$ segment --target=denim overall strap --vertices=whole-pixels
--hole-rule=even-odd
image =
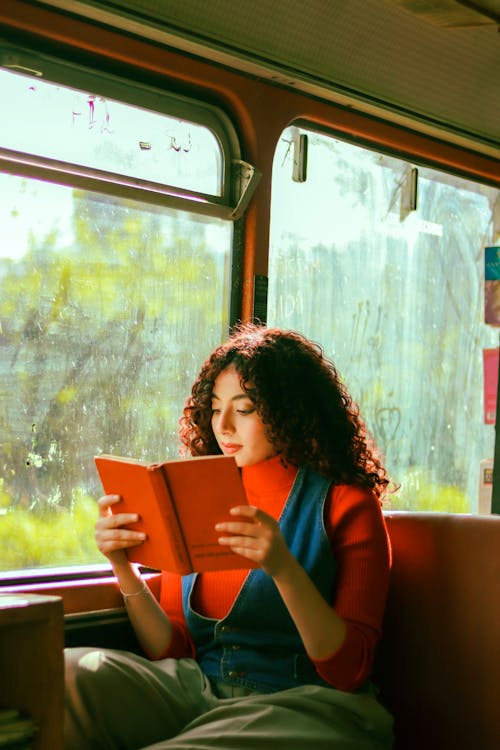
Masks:
[[[271,577],[258,568],[249,572],[239,593],[226,617],[219,621],[199,615],[191,606],[191,597],[196,575],[183,577],[183,603],[187,624],[197,648],[197,659],[208,677],[257,690],[270,691],[306,684],[328,685],[318,675],[304,648],[298,632]],[[324,598],[331,602],[336,568],[323,520],[324,504],[331,482],[308,469],[301,467],[279,520],[281,531],[292,553],[308,574]]]

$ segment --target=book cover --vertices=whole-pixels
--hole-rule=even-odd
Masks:
[[[500,245],[488,246],[484,248],[484,313],[485,323],[495,326],[500,326]]]
[[[233,457],[219,455],[195,457],[150,464],[145,464],[132,459],[108,455],[95,456],[95,462],[105,493],[121,495],[121,501],[113,507],[113,513],[139,513],[140,521],[126,527],[144,531],[148,537],[142,544],[127,550],[128,559],[155,569],[185,574],[196,572],[255,567],[250,561],[218,543],[219,532],[215,532],[215,524],[225,520],[234,520],[228,510],[234,506],[248,504],[237,465]]]

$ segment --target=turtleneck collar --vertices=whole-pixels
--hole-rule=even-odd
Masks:
[[[250,503],[262,507],[259,501],[265,501],[272,498],[277,501],[286,499],[292,487],[298,471],[298,467],[290,465],[285,466],[281,463],[280,456],[276,455],[259,463],[243,467],[241,472],[244,488]]]

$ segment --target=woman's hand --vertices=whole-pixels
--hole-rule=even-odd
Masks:
[[[231,550],[257,563],[265,572],[274,577],[280,574],[294,559],[283,537],[278,523],[270,516],[258,508],[251,506],[233,507],[230,512],[233,516],[238,516],[239,520],[216,524],[215,530],[225,534],[217,539],[221,545],[229,546]]]
[[[304,569],[292,555],[282,535],[279,525],[272,517],[255,507],[249,506],[231,508],[231,514],[240,517],[236,520],[217,524],[215,528],[224,534],[219,540],[220,544],[228,546],[235,552],[259,564],[272,578],[299,632],[307,652],[312,658],[319,659],[327,658],[339,648],[346,636],[346,625],[320,593]]]
[[[99,551],[108,558],[113,565],[122,565],[128,562],[125,550],[130,547],[139,545],[145,540],[146,536],[143,532],[123,528],[124,525],[137,522],[139,518],[138,514],[124,513],[113,514],[111,507],[120,501],[120,495],[105,495],[98,500],[99,517],[95,525],[95,538]]]
[[[136,523],[139,519],[138,514],[126,513],[112,513],[113,506],[121,500],[119,495],[105,495],[98,500],[99,517],[95,525],[95,536],[98,548],[111,562],[121,592],[129,595],[125,600],[126,610],[137,637],[145,652],[152,658],[158,657],[165,652],[172,637],[172,628],[169,619],[148,587],[141,581],[141,577],[133,564],[128,561],[125,549],[141,544],[147,536],[142,532],[123,528],[127,524]]]

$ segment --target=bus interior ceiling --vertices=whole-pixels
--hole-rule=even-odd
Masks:
[[[235,3],[230,0],[161,0],[48,0],[34,5],[52,7],[208,60],[319,98],[332,101],[497,158],[500,152],[500,4],[499,0],[353,0],[300,0],[254,0],[250,3]]]

